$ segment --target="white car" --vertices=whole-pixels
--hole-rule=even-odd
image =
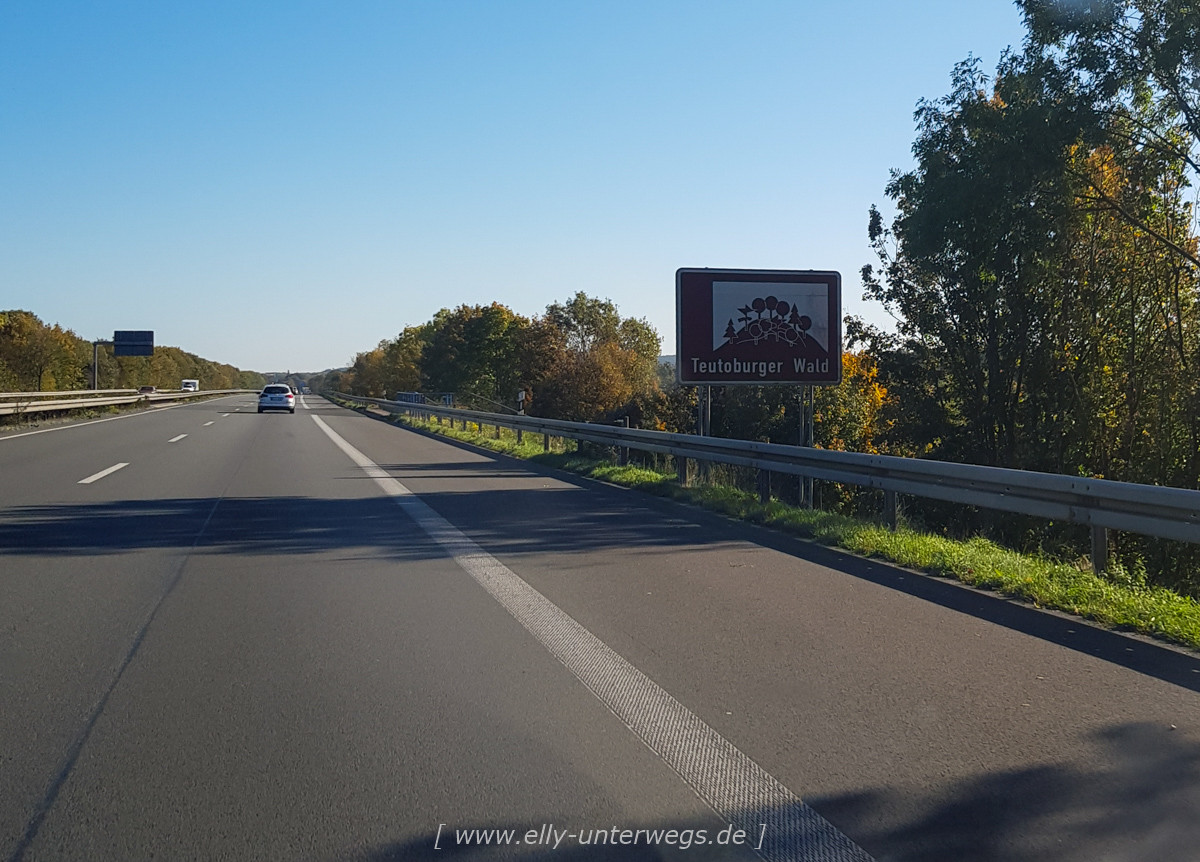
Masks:
[[[286,410],[294,415],[295,409],[295,395],[287,384],[269,384],[260,393],[258,403],[258,413],[262,413],[266,410]]]

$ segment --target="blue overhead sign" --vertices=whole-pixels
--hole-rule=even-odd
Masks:
[[[113,356],[152,356],[154,351],[154,331],[115,331],[113,342]]]

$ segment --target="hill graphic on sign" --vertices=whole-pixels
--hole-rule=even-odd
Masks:
[[[724,334],[724,342],[714,351],[718,356],[745,352],[739,348],[752,347],[755,356],[784,357],[801,357],[813,359],[823,359],[829,357],[826,348],[817,341],[810,332],[813,322],[809,316],[800,313],[796,305],[772,296],[756,298],[738,310],[739,317],[729,319]]]

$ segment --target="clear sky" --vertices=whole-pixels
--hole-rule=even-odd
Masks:
[[[1020,12],[1007,0],[661,2],[657,0],[394,0],[142,2],[7,0],[0,5],[0,309],[25,308],[88,339],[109,338],[114,329],[152,329],[158,342],[245,369],[315,371],[338,366],[445,307],[497,301],[528,317],[580,291],[615,302],[623,315],[648,319],[674,353],[674,272],[679,267],[833,269],[843,273],[844,310],[883,325],[887,315],[861,299],[860,267],[873,261],[866,239],[867,209],[883,204],[890,169],[911,167],[915,103],[947,93],[952,65],[972,53],[992,72],[1002,50],[1023,40]]]

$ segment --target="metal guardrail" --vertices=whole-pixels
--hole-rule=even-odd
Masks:
[[[890,523],[894,526],[895,494],[905,494],[1087,525],[1092,528],[1092,563],[1099,572],[1107,566],[1107,530],[1123,531],[1200,544],[1200,491],[1029,471],[783,445],[518,416],[401,403],[336,394],[346,401],[377,406],[392,412],[434,416],[671,455],[679,458],[731,464],[884,490]]]
[[[8,392],[0,393],[0,402],[8,400],[45,397],[50,398],[55,397],[60,398],[73,395],[97,397],[103,395],[136,393],[140,390],[130,388],[123,389],[93,390],[92,389],[82,390],[35,392]]]
[[[137,403],[143,401],[151,402],[181,400],[205,396],[249,393],[257,390],[206,390],[198,392],[171,391],[141,394],[134,390],[85,390],[81,392],[11,393],[0,393],[0,415],[8,415],[70,410],[106,406]],[[62,395],[78,395],[83,393],[95,393],[97,397],[62,399]]]

